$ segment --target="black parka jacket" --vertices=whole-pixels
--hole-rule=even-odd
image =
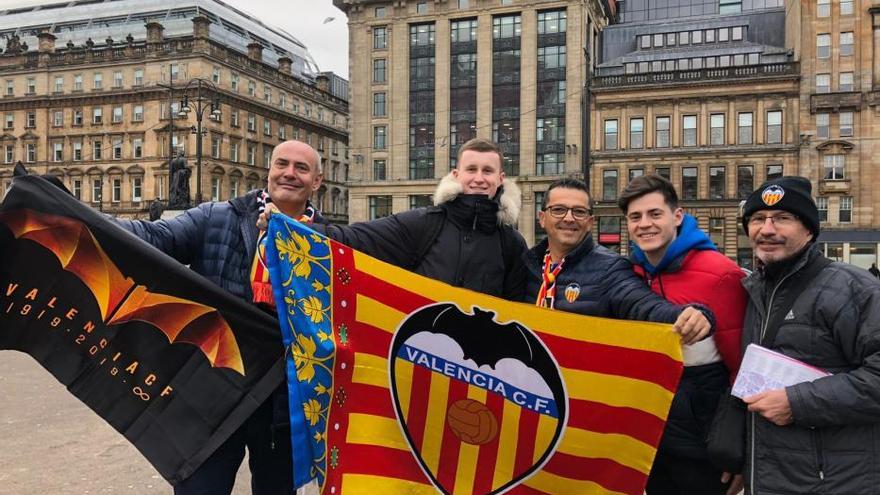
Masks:
[[[813,494],[836,495],[865,495],[880,494],[880,283],[865,270],[846,263],[833,262],[808,283],[782,321],[774,342],[767,345],[772,349],[834,374],[828,377],[787,387],[786,391],[793,417],[793,424],[777,426],[757,414],[749,413],[747,428],[747,460],[745,468],[746,493],[765,495]],[[817,261],[821,255],[815,245],[805,250],[787,272],[771,282],[760,269],[742,281],[750,297],[743,329],[743,346],[760,341],[762,328],[774,312],[781,311],[779,300],[791,287],[787,282],[792,274]]]

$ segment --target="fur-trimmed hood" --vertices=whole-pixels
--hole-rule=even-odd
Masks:
[[[509,178],[505,178],[499,189],[502,191],[500,197],[496,196],[499,206],[497,215],[499,222],[516,227],[521,208],[522,195],[520,190],[514,179]],[[433,195],[433,201],[436,206],[454,199],[463,193],[463,188],[451,172],[442,178]]]

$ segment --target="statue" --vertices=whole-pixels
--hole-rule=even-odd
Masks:
[[[161,218],[164,208],[163,204],[158,198],[154,198],[149,207],[149,221],[155,221]]]
[[[191,207],[189,180],[191,172],[187,165],[182,151],[179,151],[177,157],[171,160],[169,166],[170,187],[168,209],[185,209]]]

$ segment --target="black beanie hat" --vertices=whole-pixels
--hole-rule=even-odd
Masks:
[[[803,224],[813,235],[813,241],[818,237],[820,229],[818,210],[811,195],[812,187],[808,179],[798,176],[787,176],[765,182],[747,198],[744,205],[742,219],[744,229],[748,234],[748,220],[756,212],[760,210],[781,210],[789,212],[797,216]]]

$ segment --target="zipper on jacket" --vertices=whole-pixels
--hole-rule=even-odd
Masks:
[[[813,427],[811,427],[811,434],[813,438],[814,442],[814,447],[816,450],[816,459],[818,471],[818,476],[821,481],[824,481],[825,477],[824,472],[824,464],[823,445],[821,436],[821,432]]]
[[[754,483],[755,477],[754,470],[755,466],[756,434],[755,436],[756,412],[751,412],[751,426],[750,465],[750,489],[751,493],[755,493],[755,488]],[[767,304],[766,309],[766,313],[759,337],[758,344],[761,344],[766,332],[769,322],[772,305],[773,300],[778,289],[793,273],[789,273],[778,282],[774,287]]]

